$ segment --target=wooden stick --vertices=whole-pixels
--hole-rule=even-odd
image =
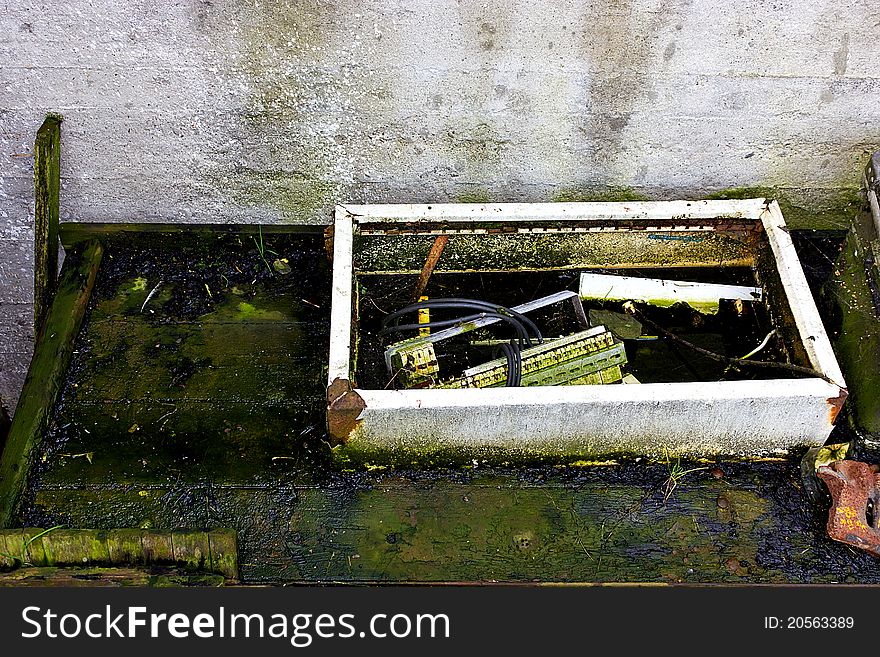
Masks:
[[[34,287],[34,325],[35,337],[39,337],[42,330],[57,287],[58,276],[59,221],[60,163],[60,131],[61,117],[51,115],[46,118],[36,135],[34,154],[35,208],[34,246],[35,250]]]
[[[431,248],[427,257],[415,289],[412,296],[412,301],[416,303],[423,294],[431,275],[439,260],[448,241],[448,235],[439,235],[435,240]]]
[[[104,247],[94,240],[74,249],[66,259],[58,289],[45,321],[44,329],[36,341],[34,353],[0,461],[0,528],[9,527],[14,521],[18,501],[25,487],[29,470],[36,450],[42,440],[73,351],[74,342],[81,325],[101,261]]]

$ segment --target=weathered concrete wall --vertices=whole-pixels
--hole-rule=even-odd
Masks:
[[[334,201],[545,200],[633,194],[651,197],[699,197],[731,187],[768,187],[800,208],[798,222],[834,223],[858,182],[858,172],[868,153],[880,146],[880,74],[877,64],[880,8],[869,0],[765,1],[677,0],[532,1],[380,0],[103,0],[4,3],[0,25],[0,396],[15,398],[29,350],[33,208],[31,148],[35,132],[47,110],[63,113],[62,220],[108,221],[283,222],[325,220]],[[815,215],[816,199],[827,212]]]

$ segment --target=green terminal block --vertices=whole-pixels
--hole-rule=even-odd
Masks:
[[[411,387],[421,384],[435,382],[439,376],[439,366],[433,344],[429,342],[414,343],[405,349],[394,352],[390,357],[392,367],[400,379],[402,386]]]
[[[622,381],[621,366],[627,362],[624,345],[603,327],[595,327],[588,330],[545,342],[522,351],[522,386],[538,386],[604,384]],[[479,388],[504,386],[507,378],[507,361],[503,357],[466,370],[462,377],[439,384],[439,388]]]

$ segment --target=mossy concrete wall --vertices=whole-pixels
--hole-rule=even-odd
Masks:
[[[335,201],[536,201],[610,197],[700,197],[758,187],[798,208],[799,225],[843,225],[863,161],[880,145],[880,83],[876,60],[880,8],[872,2],[797,1],[635,0],[533,2],[428,0],[162,0],[44,3],[27,1],[6,4],[0,20],[0,397],[14,399],[28,359],[32,285],[33,139],[46,111],[62,112],[62,221],[323,222]]]

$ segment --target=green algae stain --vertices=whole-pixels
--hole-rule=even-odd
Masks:
[[[92,311],[92,319],[104,319],[110,317],[127,316],[154,311],[170,299],[173,291],[173,285],[157,280],[149,280],[142,276],[133,276],[122,281],[117,287],[115,293],[101,300]]]
[[[702,196],[707,200],[736,200],[756,198],[774,199],[778,201],[790,228],[823,230],[846,229],[855,213],[859,210],[862,204],[858,189],[848,180],[836,189],[818,192],[814,190],[801,190],[768,185],[726,188]],[[553,196],[553,202],[619,202],[652,200],[651,196],[630,187],[622,186],[605,187],[580,187],[564,188]]]
[[[322,350],[314,348],[314,337],[303,331],[295,295],[278,293],[273,286],[282,285],[275,276],[255,284],[239,283],[240,296],[215,291],[210,312],[194,317],[185,304],[186,291],[173,283],[164,283],[143,312],[139,311],[153,283],[140,284],[137,278],[124,278],[97,298],[82,338],[85,355],[74,368],[58,419],[64,435],[64,449],[46,449],[43,455],[44,481],[64,484],[108,481],[149,483],[209,477],[219,481],[251,481],[281,467],[290,472],[301,460],[305,428],[316,425],[312,401],[323,395]],[[94,454],[93,461],[56,454]]]
[[[873,433],[880,433],[880,403],[876,393],[880,386],[880,372],[877,367],[880,356],[880,321],[876,317],[866,274],[865,259],[870,248],[870,218],[866,217],[856,224],[856,230],[849,233],[845,244],[836,264],[832,277],[824,287],[823,294],[836,306],[840,321],[839,331],[834,339],[834,348],[840,360],[851,396],[848,404],[853,413],[855,422],[860,428]]]
[[[456,200],[460,203],[475,203],[480,204],[491,203],[492,201],[490,194],[484,190],[471,190],[469,191],[463,192],[458,195]]]
[[[238,314],[242,320],[253,321],[257,320],[262,321],[282,321],[287,319],[281,311],[277,310],[268,310],[257,308],[252,304],[245,302],[240,302],[237,306]]]
[[[769,504],[752,491],[730,490],[724,482],[711,482],[687,491],[685,484],[667,504],[656,490],[631,485],[585,484],[577,488],[561,485],[529,486],[511,476],[480,476],[467,484],[444,480],[419,483],[400,477],[385,477],[354,495],[338,495],[331,491],[307,491],[290,521],[300,540],[296,548],[298,557],[317,566],[303,571],[306,578],[423,581],[455,580],[496,581],[738,581],[745,578],[779,581],[783,574],[759,566],[760,534],[773,529]],[[721,515],[716,500],[723,495],[728,500]]]
[[[759,198],[778,201],[788,227],[794,229],[841,230],[848,229],[852,218],[863,205],[858,191],[849,180],[844,186],[818,194],[814,192],[771,186],[736,187],[717,191],[704,196],[708,200],[727,200]]]
[[[553,202],[610,202],[643,201],[652,200],[648,196],[629,187],[621,186],[612,186],[595,188],[583,187],[564,188],[553,196]]]

